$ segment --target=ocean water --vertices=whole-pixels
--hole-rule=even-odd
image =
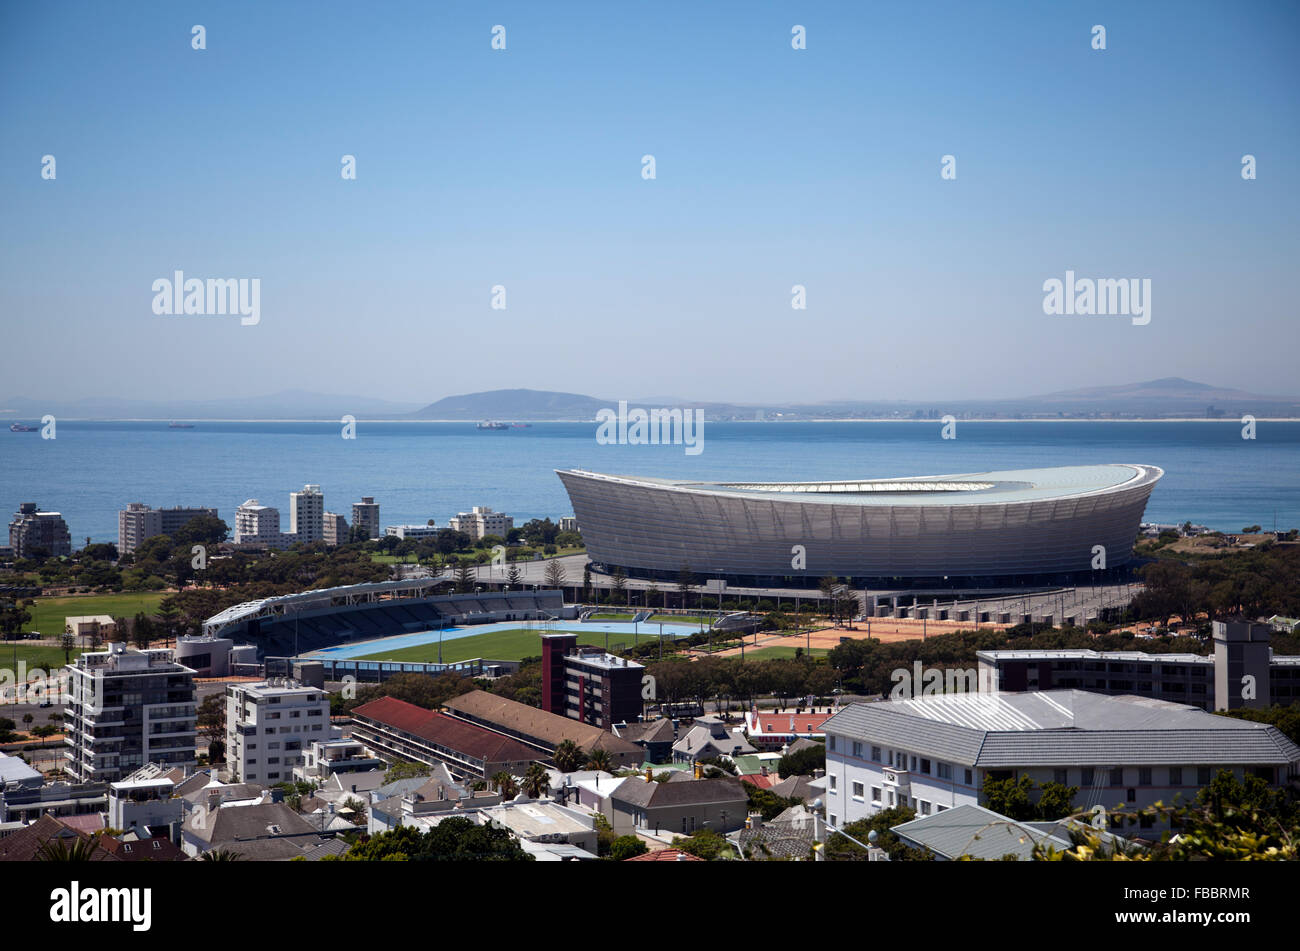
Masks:
[[[1158,465],[1167,472],[1150,499],[1145,519],[1169,524],[1188,520],[1229,532],[1250,525],[1300,527],[1300,422],[1259,422],[1255,440],[1242,439],[1241,422],[958,422],[955,439],[942,440],[940,422],[706,422],[702,452],[691,456],[680,446],[599,445],[595,423],[537,423],[528,429],[479,432],[471,422],[357,422],[355,439],[342,439],[340,424],[317,422],[196,422],[194,429],[169,429],[166,422],[60,422],[54,440],[0,430],[0,511],[10,513],[26,500],[64,514],[75,543],[117,540],[117,512],[134,500],[157,506],[212,505],[233,529],[235,507],[251,497],[280,509],[283,531],[289,528],[289,493],[310,482],[321,485],[327,509],[351,519],[351,504],[365,494],[377,498],[383,524],[438,522],[478,504],[509,513],[520,523],[530,518],[572,514],[555,468],[579,467],[609,473],[709,480],[820,480],[932,475],[1072,464],[1126,462]]]

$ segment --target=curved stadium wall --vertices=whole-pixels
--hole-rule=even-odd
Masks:
[[[1104,546],[1107,569],[1129,562],[1147,500],[1164,471],[1154,466],[1117,464],[1047,468],[896,479],[801,483],[710,483],[608,475],[579,470],[556,470],[570,497],[591,561],[660,576],[674,576],[685,564],[696,574],[719,577],[782,578],[833,575],[855,578],[989,578],[1093,571],[1094,546]],[[792,570],[793,546],[804,545],[807,566],[801,571]]]

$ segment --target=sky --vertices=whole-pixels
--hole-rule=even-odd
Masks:
[[[665,393],[698,400],[961,399],[1021,395],[1174,376],[1257,392],[1295,394],[1300,186],[1300,5],[1292,3],[521,3],[0,3],[0,311],[7,355],[0,396],[210,399],[299,389],[425,403],[452,394],[517,387],[585,393],[613,400]],[[179,269],[188,277],[260,280],[260,318],[155,315],[153,283]],[[1151,280],[1151,320],[1043,313],[1044,283],[1078,277]],[[1256,179],[1242,179],[1242,156],[1255,156]],[[355,156],[355,180],[342,178],[343,155]],[[206,49],[192,49],[194,24],[204,26]],[[791,48],[794,26],[805,27],[806,49]],[[805,287],[806,309],[792,308],[794,285]],[[491,48],[495,25],[505,27],[505,50]],[[1094,49],[1094,25],[1105,26],[1106,49]],[[942,178],[944,155],[954,156],[955,179]],[[655,178],[643,178],[644,155],[654,155]]]

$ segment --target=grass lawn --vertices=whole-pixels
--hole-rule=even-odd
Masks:
[[[795,652],[797,648],[782,646],[774,646],[745,651],[745,659],[764,660],[787,659],[796,657]],[[828,655],[829,651],[825,649],[814,649],[810,651],[805,649],[804,654],[811,657],[824,657]]]
[[[32,620],[24,626],[23,631],[39,631],[46,637],[57,638],[63,634],[66,617],[95,615],[124,616],[129,620],[142,611],[151,614],[156,612],[159,604],[165,595],[160,592],[125,592],[116,593],[37,598],[35,604],[28,609],[32,615]]]
[[[515,629],[469,636],[444,641],[442,647],[442,659],[444,663],[461,661],[479,657],[496,660],[520,660],[525,657],[541,655],[540,631],[533,629]],[[356,658],[360,660],[438,663],[439,646],[436,640],[429,644],[393,650],[381,651]]]
[[[712,617],[705,617],[688,615],[654,614],[650,620],[643,623],[672,623],[697,626],[702,622],[706,628],[710,626],[715,619]]]
[[[0,667],[8,668],[13,667],[16,675],[17,661],[25,662],[29,676],[35,668],[50,672],[65,666],[64,653],[61,648],[48,646],[28,646],[20,641],[2,641],[0,645]],[[70,661],[74,662],[80,652],[80,648],[74,648],[69,654]]]
[[[636,615],[623,613],[597,613],[590,615],[591,620],[630,621]]]

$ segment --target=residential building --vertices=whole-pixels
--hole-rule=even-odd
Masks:
[[[322,521],[322,537],[327,546],[336,546],[347,543],[349,539],[349,532],[347,520],[342,514],[325,512]]]
[[[1114,695],[1128,694],[1194,705],[1209,711],[1245,707],[1264,708],[1275,702],[1287,705],[1300,698],[1300,656],[1274,655],[1269,645],[1271,625],[1242,621],[1212,622],[1214,653],[1209,655],[1078,649],[1050,650],[997,650],[977,652],[979,689],[990,693],[1060,689],[1081,689]]]
[[[233,541],[237,544],[254,544],[276,549],[287,548],[291,541],[280,529],[280,511],[273,507],[262,505],[258,499],[248,499],[237,508]]]
[[[183,767],[196,765],[196,697],[193,670],[174,661],[172,651],[166,649],[138,650],[116,641],[106,651],[82,653],[67,669],[70,701],[64,710],[66,756],[65,771],[80,782],[115,782],[147,763]]]
[[[752,708],[745,716],[745,729],[750,743],[758,749],[770,750],[782,747],[800,738],[812,740],[824,740],[821,726],[831,714],[801,713],[761,713]]]
[[[308,543],[322,540],[324,536],[324,508],[323,495],[318,484],[308,484],[300,491],[290,493],[290,532],[294,541]]]
[[[387,761],[404,760],[434,766],[444,764],[456,775],[485,780],[502,771],[521,777],[532,762],[540,758],[537,751],[503,734],[390,697],[384,697],[357,707],[353,712],[353,737]]]
[[[559,532],[565,532],[580,533],[576,517],[572,516],[563,516],[558,519]]]
[[[518,838],[522,845],[569,845],[586,852],[589,859],[597,858],[597,834],[594,815],[548,801],[515,801],[479,809],[484,824],[491,824],[508,830]]]
[[[230,778],[236,782],[273,784],[293,779],[294,767],[304,765],[306,747],[313,742],[334,739],[335,735],[331,728],[329,695],[323,689],[303,685],[295,681],[278,678],[258,683],[233,683],[226,686],[226,747],[227,767]]]
[[[54,557],[71,555],[71,538],[67,524],[59,512],[39,511],[36,503],[21,503],[18,511],[9,525],[9,546],[13,551],[14,557],[20,559],[30,557],[39,548]]]
[[[773,859],[806,859],[811,858],[813,846],[825,838],[825,824],[820,815],[800,804],[788,808],[769,821],[764,821],[759,813],[751,814],[736,835],[741,854],[752,860]]]
[[[184,800],[175,794],[176,778],[169,774],[143,775],[137,773],[109,785],[107,800],[107,823],[109,827],[145,837],[159,836],[179,843],[184,810]]]
[[[829,824],[841,826],[894,806],[907,806],[923,817],[964,804],[979,804],[985,782],[1028,777],[1040,786],[1050,781],[1080,788],[1073,805],[1082,812],[1098,804],[1109,810],[1118,802],[1135,811],[1161,801],[1190,800],[1221,769],[1260,777],[1278,787],[1300,772],[1300,748],[1274,726],[1211,714],[1194,707],[1134,696],[1110,696],[1082,690],[1055,690],[1030,693],[961,693],[850,705],[824,723],[827,740],[826,805]],[[1151,817],[1142,817],[1141,828],[1155,824]]]
[[[648,777],[644,779],[633,778],[622,783],[608,797],[605,816],[616,834],[632,834],[639,831],[688,835],[705,826],[722,835],[739,829],[747,819],[748,797],[742,783],[732,778],[696,779],[659,783]]]
[[[65,616],[64,633],[71,633],[74,637],[92,639],[97,636],[103,641],[113,641],[117,633],[116,628],[116,623],[110,615]]]
[[[19,821],[31,823],[43,815],[74,817],[102,814],[106,807],[108,785],[104,782],[76,783],[59,782],[45,783],[42,778],[41,783],[25,783],[13,782],[0,786],[0,823]]]
[[[128,503],[127,509],[119,511],[118,554],[133,553],[146,539],[159,535],[172,535],[191,520],[198,517],[218,518],[218,509],[205,507],[177,507],[154,509],[141,502]]]
[[[713,716],[697,718],[690,729],[675,742],[672,747],[673,763],[693,763],[703,759],[719,757],[733,757],[758,752],[746,740],[742,733],[730,730],[725,723]]]
[[[642,748],[598,727],[583,723],[480,690],[474,690],[449,700],[443,705],[449,715],[514,738],[549,758],[557,746],[566,739],[570,739],[586,754],[601,749],[608,754],[613,768],[636,766],[642,762]]]
[[[514,517],[501,513],[495,512],[489,507],[474,506],[470,513],[462,512],[449,520],[449,527],[454,530],[463,532],[475,541],[490,535],[505,539],[510,530],[514,527]]]
[[[649,720],[614,724],[612,730],[615,735],[642,748],[644,752],[644,762],[658,764],[670,762],[672,754],[672,745],[677,737],[677,721],[662,717]]]
[[[375,539],[380,537],[380,514],[379,505],[375,502],[373,497],[362,497],[360,503],[352,503],[352,525],[364,529],[368,539]]]
[[[394,525],[386,527],[384,535],[396,537],[403,540],[407,539],[436,538],[440,530],[435,524],[416,524],[414,525]]]
[[[645,668],[642,664],[616,656],[594,647],[578,646],[576,633],[542,634],[542,701],[544,710],[606,729],[640,715],[643,708],[642,691]]]
[[[182,830],[182,847],[187,855],[196,857],[210,851],[222,850],[237,854],[243,861],[285,861],[295,858],[320,845],[328,836],[322,835],[319,829],[283,802],[231,803],[214,794],[203,799],[185,819]]]
[[[293,778],[300,781],[319,782],[329,779],[335,773],[346,774],[384,769],[384,762],[368,754],[363,744],[354,739],[311,740],[305,749],[302,765],[294,768]]]

